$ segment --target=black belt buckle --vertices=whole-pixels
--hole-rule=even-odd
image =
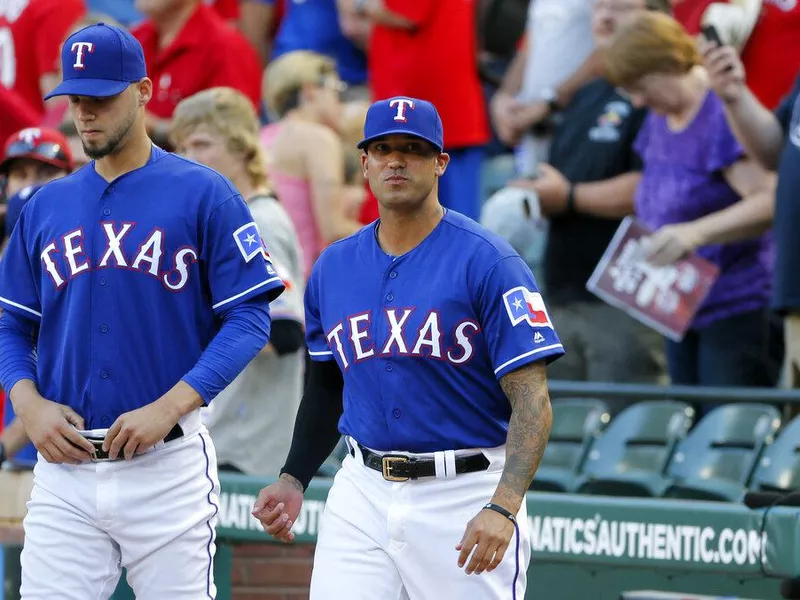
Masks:
[[[107,451],[103,450],[103,444],[105,440],[105,436],[91,435],[84,433],[83,437],[93,444],[95,451],[94,456],[92,460],[96,462],[103,462],[115,460],[121,460],[124,458],[124,454],[120,451],[116,459],[111,459]],[[183,436],[184,432],[179,424],[176,424],[170,431],[162,442],[166,443],[173,441]]]
[[[408,456],[388,454],[381,457],[382,471],[382,475],[385,480],[395,482],[402,482],[407,481],[411,478],[408,476],[398,476],[392,474],[394,465],[399,464],[408,464],[410,461]]]
[[[110,459],[107,451],[103,450],[104,438],[86,437],[87,440],[93,444],[95,451],[92,461],[110,461]]]

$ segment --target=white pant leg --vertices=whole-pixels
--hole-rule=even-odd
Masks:
[[[504,462],[504,448],[484,450],[491,463],[487,471],[459,475],[452,479],[427,479],[396,484],[395,507],[398,516],[395,536],[403,542],[391,553],[411,600],[441,600],[447,598],[472,598],[484,600],[523,600],[526,586],[526,573],[530,558],[530,546],[526,507],[524,502],[517,516],[519,531],[519,547],[516,531],[501,563],[494,571],[468,575],[457,563],[459,553],[455,548],[461,539],[468,523],[491,498],[500,479]]]
[[[91,463],[77,466],[49,464],[40,456],[34,471],[35,479],[24,522],[25,541],[21,557],[22,579],[20,592],[22,600],[106,600],[115,591],[121,572],[119,548],[97,523],[97,482],[95,465]]]
[[[387,512],[390,507],[391,484],[382,480],[378,483],[371,475],[381,476],[360,465],[351,456],[347,456],[331,487],[320,523],[315,553],[309,600],[408,600],[398,571],[388,553]]]
[[[128,580],[138,600],[199,600],[216,598],[216,589],[213,579],[213,557],[215,553],[215,529],[219,503],[219,489],[215,449],[205,428],[201,429],[128,462],[103,463],[109,470],[114,483],[113,490],[115,513],[110,532],[120,545],[122,556],[122,565],[126,567]]]

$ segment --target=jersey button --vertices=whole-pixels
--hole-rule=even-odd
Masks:
[[[103,416],[101,419],[101,423],[104,425],[109,425],[110,423],[110,418],[107,416]]]
[[[106,279],[103,277],[101,277],[100,280],[100,284],[101,286],[105,286],[106,284]]]
[[[390,302],[394,300],[394,295],[391,293],[390,293],[386,296],[386,300]]]
[[[100,327],[100,331],[105,334],[108,330],[108,326],[106,324],[102,324]]]
[[[106,370],[102,370],[100,373],[100,377],[103,379],[107,379],[108,377],[108,373]]]
[[[397,278],[398,275],[396,271],[392,271],[389,275],[389,277],[393,279]]]
[[[105,216],[109,216],[111,214],[111,210],[109,208],[105,208],[103,211],[103,215]]]
[[[393,414],[394,418],[399,419],[401,416],[401,412],[399,409],[395,409],[393,412]]]
[[[386,364],[385,369],[385,370],[389,372],[393,371],[393,365],[390,364]]]

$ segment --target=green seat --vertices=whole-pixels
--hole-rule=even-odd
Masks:
[[[552,400],[553,416],[553,423],[547,447],[530,489],[538,491],[563,492],[570,490],[583,463],[589,446],[596,436],[603,430],[611,418],[605,401],[593,398],[564,398]]]
[[[687,403],[669,400],[657,401],[643,401],[630,405],[614,418],[601,436],[593,442],[588,454],[581,477],[575,488],[577,492],[602,495],[644,497],[658,495],[664,485],[662,481],[664,471],[679,441],[683,440],[694,421],[694,409]]]
[[[800,415],[788,423],[778,434],[774,442],[765,448],[751,479],[748,488],[753,491],[768,491],[787,492],[800,489]]]
[[[717,407],[702,418],[686,439],[679,445],[667,471],[667,477],[672,480],[664,493],[664,497],[717,501],[740,501],[764,448],[771,443],[781,423],[780,413],[773,406],[753,403],[732,403]]]

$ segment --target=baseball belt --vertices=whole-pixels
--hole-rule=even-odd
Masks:
[[[87,438],[95,447],[95,461],[109,461],[108,452],[104,451],[102,447],[104,439],[96,438]],[[165,443],[178,439],[184,435],[183,429],[181,428],[179,424],[176,424],[165,437],[163,441]],[[124,458],[124,456],[121,451],[116,460],[120,460]]]
[[[398,454],[378,454],[359,445],[365,466],[381,473],[386,481],[405,481],[428,477],[436,477],[436,464],[433,458],[422,459]],[[457,474],[485,471],[491,463],[483,453],[469,456],[455,458],[455,465]]]

